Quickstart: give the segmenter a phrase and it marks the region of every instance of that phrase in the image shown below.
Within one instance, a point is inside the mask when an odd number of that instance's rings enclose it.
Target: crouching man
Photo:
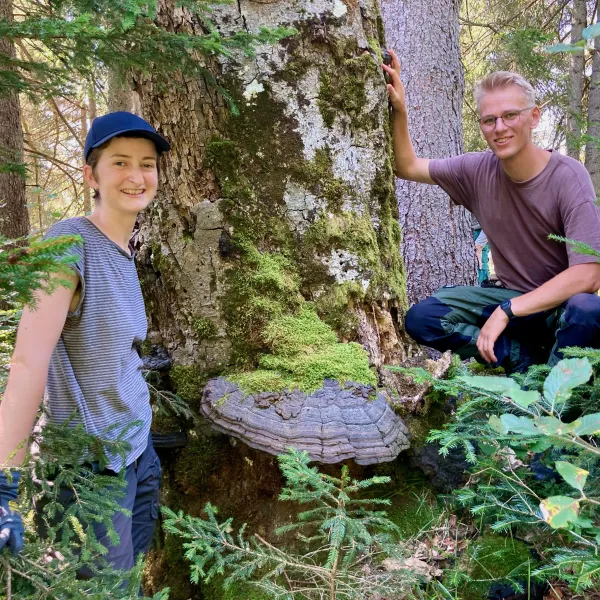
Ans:
[[[562,358],[562,350],[568,346],[600,347],[600,298],[595,293],[600,287],[600,265],[595,257],[576,253],[571,246],[547,238],[552,233],[581,241],[600,251],[600,215],[590,176],[582,164],[554,151],[549,152],[533,144],[532,133],[540,121],[540,109],[536,106],[533,88],[521,75],[508,72],[492,73],[477,84],[475,94],[481,132],[491,151],[470,153],[446,159],[432,160],[416,156],[409,134],[407,110],[398,57],[392,52],[392,67],[382,66],[390,78],[388,91],[393,109],[393,127],[396,176],[407,180],[440,185],[455,203],[464,206],[475,215],[488,237],[496,273],[503,287],[487,288],[464,286],[445,287],[411,308],[406,315],[406,330],[417,342],[441,351],[452,350],[464,358],[473,357],[511,372],[524,371],[530,364],[548,361],[552,365]]]

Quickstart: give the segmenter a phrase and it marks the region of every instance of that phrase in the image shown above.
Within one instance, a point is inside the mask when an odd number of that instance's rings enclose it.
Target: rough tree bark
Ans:
[[[460,0],[381,0],[382,13],[388,47],[396,50],[402,65],[402,78],[405,85],[411,135],[417,155],[430,158],[444,158],[462,153],[462,128],[461,117],[464,83],[459,53],[458,22]],[[397,180],[396,187],[403,238],[402,250],[407,276],[407,287],[409,302],[414,303],[430,295],[444,284],[474,285],[476,281],[476,266],[470,214],[463,208],[453,205],[447,195],[439,187]]]
[[[26,205],[26,192],[25,181],[21,174],[9,168],[4,170],[1,163],[23,163],[23,153],[24,147],[20,107],[18,95],[13,93],[8,93],[4,90],[0,94],[0,234],[9,238],[15,238],[27,235],[29,231],[29,217]],[[11,58],[15,58],[15,47],[10,40],[0,38],[0,54]],[[0,0],[0,19],[12,20],[13,16],[11,0]]]
[[[175,361],[170,377],[180,395],[196,407],[207,376],[229,369],[252,369],[264,348],[260,333],[275,313],[293,314],[301,303],[312,303],[321,319],[332,326],[343,341],[356,340],[367,349],[372,365],[396,364],[406,357],[401,321],[407,306],[404,273],[399,251],[401,239],[392,171],[386,88],[381,67],[381,24],[375,0],[346,4],[340,0],[317,0],[310,3],[241,1],[217,6],[212,16],[224,35],[244,28],[256,33],[260,26],[294,25],[299,33],[275,45],[260,47],[252,59],[238,53],[231,61],[207,60],[207,66],[234,98],[240,115],[232,115],[220,95],[202,81],[179,77],[167,91],[149,78],[134,81],[144,114],[173,144],[161,167],[161,194],[146,214],[140,230],[138,264],[150,319],[150,342],[164,345]],[[208,495],[225,499],[240,518],[256,522],[257,514],[264,511],[269,528],[279,519],[274,503],[279,483],[274,458],[256,451],[239,461],[239,451],[228,451],[196,432],[184,456],[169,471],[169,498],[177,498],[183,508],[197,513]],[[161,2],[157,20],[166,28],[202,33],[201,23],[186,11]],[[256,490],[264,490],[260,501],[254,501]]]
[[[569,101],[566,126],[567,155],[577,160],[581,160],[582,103],[584,82],[584,52],[571,54],[571,66],[569,74]],[[587,11],[586,0],[573,0],[571,12],[571,24],[570,43],[576,43],[583,39],[582,32],[587,22]]]
[[[590,82],[588,105],[588,129],[587,127],[588,140],[586,144],[585,165],[591,176],[597,196],[600,195],[600,37],[594,38],[594,47],[592,59],[592,68]]]

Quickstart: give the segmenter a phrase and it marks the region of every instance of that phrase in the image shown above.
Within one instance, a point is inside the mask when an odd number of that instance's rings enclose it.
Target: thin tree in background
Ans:
[[[432,158],[444,158],[461,154],[463,149],[461,117],[464,83],[459,51],[459,17],[460,0],[382,0],[381,5],[387,44],[396,50],[402,63],[402,78],[405,85],[411,135],[417,156]],[[473,285],[476,281],[476,266],[470,214],[462,207],[455,206],[442,188],[396,179],[396,192],[403,235],[402,251],[407,273],[407,290],[410,303],[424,299],[445,284]]]
[[[18,93],[19,87],[15,68],[10,66],[10,62],[15,59],[16,54],[13,42],[0,36],[0,62],[5,64],[9,63],[5,85],[0,90],[0,235],[10,238],[17,238],[27,235],[29,231],[29,217],[26,205],[25,168],[23,161],[23,134],[20,121],[21,115]],[[12,0],[0,0],[0,20],[12,21]]]
[[[583,115],[583,101],[585,56],[583,52],[572,53],[570,59],[569,84],[569,100],[566,118],[566,129],[567,155],[577,160],[581,160],[581,138]],[[583,40],[582,33],[587,24],[587,11],[586,0],[573,0],[571,12],[571,27],[570,38],[571,44],[575,44]]]
[[[590,174],[597,195],[600,195],[600,37],[595,37],[592,55],[592,60],[588,102],[588,124],[586,142],[585,165]]]

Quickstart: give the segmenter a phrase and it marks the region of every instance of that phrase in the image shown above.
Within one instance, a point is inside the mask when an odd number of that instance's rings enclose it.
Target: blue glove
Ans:
[[[5,472],[0,471],[0,551],[5,547],[11,550],[14,555],[17,555],[23,548],[24,528],[21,516],[18,512],[11,511],[9,507],[9,501],[16,500],[18,493],[18,487],[20,476],[20,472],[16,471],[11,471],[12,477],[10,481]]]

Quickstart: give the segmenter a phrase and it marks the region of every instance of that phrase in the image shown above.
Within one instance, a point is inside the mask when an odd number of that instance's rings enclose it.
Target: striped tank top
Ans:
[[[86,217],[77,217],[59,222],[48,231],[45,238],[77,234],[83,238],[83,246],[69,250],[79,258],[74,266],[80,281],[80,298],[74,312],[69,312],[59,340],[51,357],[45,397],[46,421],[61,423],[67,421],[73,426],[83,424],[87,432],[105,440],[115,440],[120,437],[131,446],[123,462],[123,456],[109,455],[108,468],[117,472],[137,459],[146,448],[152,417],[148,388],[143,376],[139,348],[146,337],[147,323],[143,299],[133,257],[108,238]],[[137,421],[141,424],[131,427],[132,423]]]

